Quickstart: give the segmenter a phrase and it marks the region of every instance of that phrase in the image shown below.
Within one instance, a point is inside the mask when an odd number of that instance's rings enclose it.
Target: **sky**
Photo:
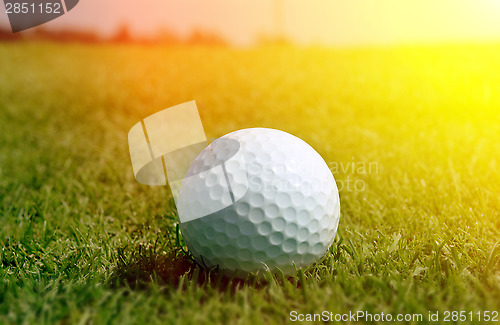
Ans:
[[[104,35],[111,35],[122,25],[127,24],[137,35],[152,35],[162,29],[172,30],[182,36],[186,36],[195,30],[203,30],[212,31],[221,35],[233,44],[243,46],[253,44],[260,36],[282,34],[299,44],[318,44],[338,46],[351,45],[373,45],[484,41],[500,41],[500,0],[134,0],[80,0],[78,6],[65,15],[45,25],[46,28],[55,29],[67,28],[92,29]],[[1,5],[0,25],[7,25],[7,17]]]

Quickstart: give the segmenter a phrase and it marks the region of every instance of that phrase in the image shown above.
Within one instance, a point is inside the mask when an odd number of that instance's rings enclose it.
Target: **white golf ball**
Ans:
[[[192,164],[182,183],[179,196],[178,209],[181,230],[185,242],[197,262],[209,268],[218,266],[224,273],[240,276],[265,270],[275,271],[277,267],[286,274],[291,274],[298,268],[304,267],[316,261],[324,255],[334,240],[340,218],[340,206],[338,190],[333,176],[324,160],[314,149],[301,139],[282,131],[263,128],[253,128],[235,131],[216,140],[201,152]]]

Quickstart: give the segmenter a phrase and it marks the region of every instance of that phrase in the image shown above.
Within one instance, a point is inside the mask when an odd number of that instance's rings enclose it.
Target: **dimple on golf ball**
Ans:
[[[217,267],[228,274],[243,275],[267,270],[274,271],[278,268],[285,274],[289,274],[316,261],[324,255],[333,241],[337,230],[340,214],[339,194],[333,175],[320,155],[304,141],[283,131],[263,128],[251,128],[233,132],[216,140],[203,150],[192,163],[181,185],[178,202],[178,210],[181,230],[185,243],[198,263],[209,268]]]

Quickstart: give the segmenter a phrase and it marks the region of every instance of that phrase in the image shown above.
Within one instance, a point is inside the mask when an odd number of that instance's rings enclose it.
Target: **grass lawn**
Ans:
[[[362,310],[370,313],[421,314],[426,324],[429,311],[439,312],[439,323],[444,323],[445,311],[474,312],[472,323],[478,323],[477,311],[500,311],[500,53],[499,45],[420,47],[351,50],[274,48],[247,49],[61,45],[45,43],[0,43],[0,324],[156,324],[187,323],[268,324],[289,322],[291,310],[303,314],[327,311],[340,314]],[[214,138],[245,127],[272,127],[292,133],[310,143],[328,162],[341,189],[341,217],[337,238],[326,256],[315,265],[291,278],[268,274],[264,279],[233,280],[200,269],[191,262],[177,236],[175,207],[168,188],[142,186],[134,180],[128,151],[127,132],[138,120],[160,110],[195,98],[208,136]]]

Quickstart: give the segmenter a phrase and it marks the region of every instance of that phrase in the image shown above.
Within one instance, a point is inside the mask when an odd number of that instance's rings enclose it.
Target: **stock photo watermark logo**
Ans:
[[[323,173],[322,167],[309,160],[274,161],[269,157],[256,163],[246,162],[246,156],[240,151],[240,142],[224,138],[216,139],[210,142],[223,142],[224,151],[218,152],[207,151],[205,165],[189,173],[191,162],[209,145],[195,101],[190,101],[153,114],[135,125],[129,132],[129,149],[135,178],[140,183],[147,185],[169,185],[177,206],[182,183],[186,179],[196,178],[210,170],[219,170],[220,178],[226,180],[225,184],[233,202],[241,197],[248,191],[255,193],[264,193],[293,192],[299,190],[306,195],[315,195],[329,191],[331,179],[325,176],[315,177]],[[380,173],[378,162],[357,161],[353,158],[350,162],[330,162],[327,167],[335,178],[338,191],[359,192],[366,190],[367,185],[365,181],[367,176]],[[242,171],[239,175],[244,175],[244,188],[232,188],[236,185],[231,183],[225,167],[234,164]],[[270,180],[263,183],[263,179]]]
[[[379,166],[378,162],[370,161],[356,161],[353,157],[353,160],[348,162],[331,162],[328,164],[330,169],[336,180],[338,191],[356,192],[361,192],[366,190],[367,185],[363,177],[379,173]],[[339,179],[338,175],[346,175],[345,179]]]
[[[5,7],[5,12],[8,16],[12,31],[14,33],[29,29],[43,24],[53,20],[65,14],[74,8],[79,2],[79,0],[3,0]]]

